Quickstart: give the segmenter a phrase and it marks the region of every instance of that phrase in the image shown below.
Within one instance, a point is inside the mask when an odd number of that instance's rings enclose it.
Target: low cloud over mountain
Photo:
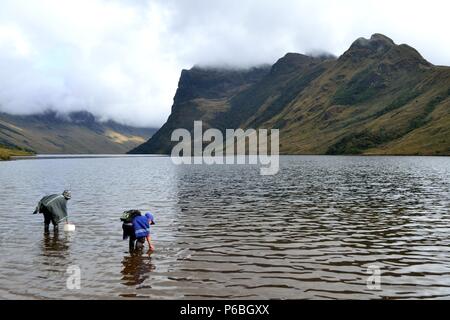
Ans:
[[[51,109],[61,112],[85,110],[105,120],[109,119],[133,125],[160,126],[169,114],[180,71],[193,65],[245,67],[266,63],[273,63],[287,52],[328,52],[335,55],[341,55],[350,41],[361,35],[368,36],[375,32],[382,32],[416,48],[433,64],[450,64],[450,46],[447,33],[450,26],[447,17],[450,7],[445,1],[370,1],[324,1],[294,0],[276,1],[247,0],[239,1],[165,0],[143,1],[69,0],[2,0],[0,13],[0,111],[15,114],[29,114]]]

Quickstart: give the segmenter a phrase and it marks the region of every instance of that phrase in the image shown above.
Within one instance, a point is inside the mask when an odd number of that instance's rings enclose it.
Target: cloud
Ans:
[[[2,0],[0,14],[0,110],[17,114],[35,113],[50,108],[63,112],[87,110],[102,118],[138,125],[159,126],[165,121],[169,113],[181,69],[195,65],[226,65],[242,67],[273,62],[288,52],[329,52],[339,56],[356,38],[378,32],[384,33],[399,43],[407,43],[418,49],[427,59],[436,64],[450,65],[450,45],[447,34],[450,24],[446,16],[450,6],[446,1],[416,1],[296,0],[273,1],[259,0],[188,0],[156,0],[150,1],[122,0]]]

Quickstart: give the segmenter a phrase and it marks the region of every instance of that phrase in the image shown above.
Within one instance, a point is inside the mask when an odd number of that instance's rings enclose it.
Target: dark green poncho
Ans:
[[[58,223],[66,219],[68,215],[67,210],[67,199],[63,195],[57,194],[47,196],[43,197],[39,202],[33,214],[41,213],[45,213],[47,212],[52,214],[54,220]]]

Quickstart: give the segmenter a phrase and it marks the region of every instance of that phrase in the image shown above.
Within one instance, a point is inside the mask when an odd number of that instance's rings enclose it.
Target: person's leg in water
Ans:
[[[44,217],[44,232],[47,233],[49,232],[50,223],[52,222],[52,216],[49,212],[45,212],[43,213]]]
[[[135,249],[135,245],[136,237],[133,235],[132,234],[129,238],[129,249],[130,253],[133,253]]]
[[[131,254],[134,250],[136,237],[135,236],[133,225],[129,223],[125,223],[122,225],[123,233],[123,238],[125,241],[128,237],[129,241],[129,251]]]
[[[51,220],[53,225],[53,229],[55,233],[59,232],[59,225],[57,221],[53,218],[53,217],[52,215],[52,220]]]
[[[43,213],[44,217],[44,232],[47,233],[49,232],[50,224],[51,223],[52,223],[54,230],[54,232],[58,232],[59,230],[58,224],[55,220],[53,216],[50,212],[45,212]]]
[[[50,220],[53,226],[53,229],[55,233],[58,233],[59,231],[59,226],[57,222],[55,220],[52,214],[50,214]],[[48,228],[47,229],[48,231]]]
[[[144,247],[145,242],[146,238],[145,237],[143,238],[138,238],[136,241],[135,250],[139,250],[139,251],[143,249]]]

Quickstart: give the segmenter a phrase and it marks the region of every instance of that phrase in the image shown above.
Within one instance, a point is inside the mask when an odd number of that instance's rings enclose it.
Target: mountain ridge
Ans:
[[[50,110],[39,114],[18,116],[0,112],[0,145],[15,149],[23,149],[42,154],[90,154],[94,153],[115,154],[125,153],[150,138],[157,129],[140,128],[124,125],[111,121],[101,122],[91,113],[84,111],[60,114]]]
[[[374,34],[369,39],[359,38],[339,57],[316,57],[293,53],[288,53],[250,83],[243,75],[238,86],[227,74],[218,75],[198,68],[183,71],[176,97],[181,87],[185,99],[181,102],[175,98],[171,114],[165,125],[148,141],[130,153],[169,153],[173,144],[170,140],[171,131],[179,127],[192,131],[194,120],[203,120],[205,128],[213,127],[222,130],[226,128],[280,128],[280,151],[284,154],[395,154],[450,155],[450,67],[435,66],[423,58],[417,50],[405,44],[398,45],[391,39],[381,34]],[[207,77],[218,87],[223,82],[227,84],[227,90],[220,92],[211,91],[206,94],[195,86],[208,86]],[[185,80],[189,78],[191,92],[186,91]]]

